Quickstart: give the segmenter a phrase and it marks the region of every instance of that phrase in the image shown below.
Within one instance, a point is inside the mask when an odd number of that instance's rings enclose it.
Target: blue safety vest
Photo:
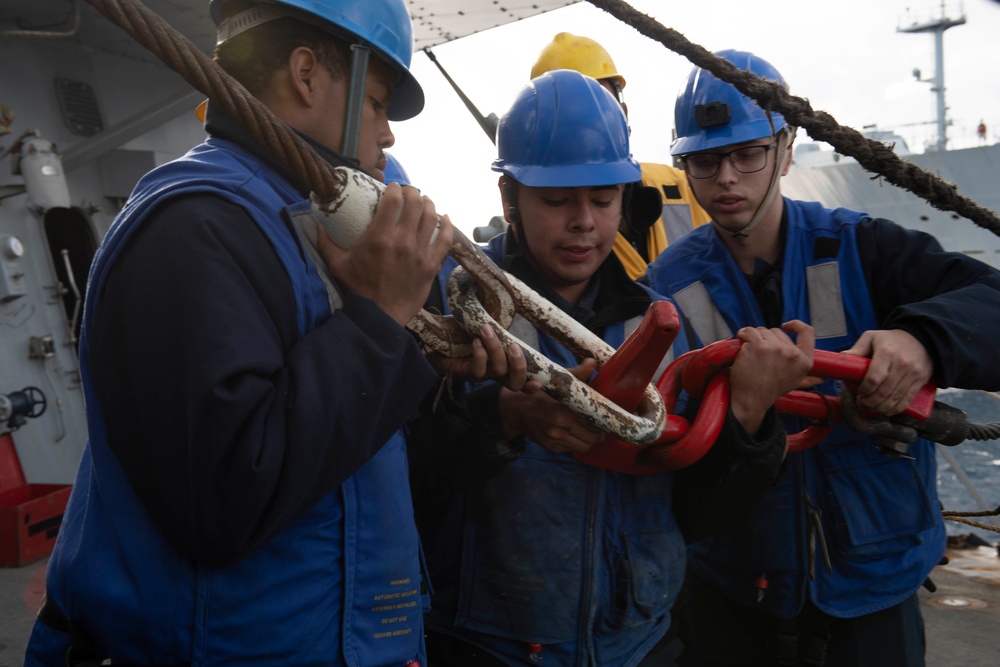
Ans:
[[[529,644],[541,644],[540,664],[617,667],[637,664],[665,634],[670,622],[669,610],[684,580],[685,543],[671,511],[672,472],[641,476],[628,475],[584,465],[569,454],[551,453],[529,439],[523,456],[506,466],[497,476],[470,489],[458,529],[463,530],[462,565],[455,589],[436,591],[427,626],[485,648],[508,661],[530,663]],[[519,317],[509,330],[517,337],[563,367],[573,367],[580,363],[572,352]],[[601,338],[617,349],[640,318],[607,326]],[[499,260],[503,238],[493,238],[487,253]]]
[[[808,596],[822,611],[837,617],[854,617],[888,608],[914,594],[943,555],[945,536],[936,493],[936,467],[934,443],[920,439],[909,446],[908,458],[892,458],[880,452],[876,438],[858,434],[842,423],[818,446],[789,457],[785,472],[748,521],[689,548],[690,567],[714,586],[747,605],[786,619],[797,614]],[[817,349],[841,351],[850,347],[864,331],[878,328],[856,243],[856,225],[866,214],[785,199],[787,233],[782,270],[783,320],[800,319],[815,326]],[[673,296],[703,344],[731,336],[740,326],[765,324],[758,303],[738,265],[712,226],[702,226],[670,246],[649,269],[650,282],[658,292]],[[833,570],[825,570],[818,537],[808,532],[809,508],[820,515]],[[817,389],[828,394],[838,394],[838,383],[828,380]],[[757,579],[763,575],[770,583],[759,603]],[[810,541],[815,548],[814,579],[810,580]],[[804,424],[788,419],[789,432],[800,431]]]
[[[167,665],[336,665],[402,667],[414,660],[424,661],[420,552],[407,479],[407,463],[402,432],[397,432],[365,465],[289,527],[235,565],[223,568],[209,567],[182,556],[165,540],[144,510],[107,443],[105,426],[93,382],[87,340],[102,286],[120,250],[155,205],[171,197],[207,192],[244,207],[268,239],[287,270],[298,309],[298,330],[302,336],[331,314],[327,290],[290,225],[293,216],[308,215],[309,203],[277,173],[233,143],[213,138],[180,159],[151,172],[142,180],[101,246],[91,273],[81,344],[81,368],[88,412],[89,440],[47,573],[47,594],[60,611],[95,642],[98,653],[117,663]],[[68,638],[37,622],[28,648],[27,665],[60,664]]]

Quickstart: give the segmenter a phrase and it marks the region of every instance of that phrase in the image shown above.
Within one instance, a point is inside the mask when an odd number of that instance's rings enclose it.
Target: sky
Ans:
[[[919,68],[924,79],[934,76],[934,36],[896,32],[897,28],[941,15],[941,0],[713,0],[709,2],[681,2],[677,0],[630,0],[631,5],[711,51],[733,48],[750,51],[766,59],[784,75],[794,95],[808,99],[815,110],[828,111],[839,123],[859,129],[875,123],[881,129],[895,129],[917,153],[936,136],[936,100],[929,83],[916,81],[912,70]],[[692,65],[684,58],[586,2],[581,3],[434,47],[433,53],[484,116],[492,112],[501,117],[529,77],[531,66],[556,33],[564,31],[595,38],[608,50],[625,79],[633,155],[640,161],[668,163],[674,100]],[[392,125],[397,144],[388,150],[400,160],[412,181],[467,235],[501,211],[496,173],[489,170],[496,148],[428,57],[418,51],[411,67],[428,98],[424,111],[414,119]],[[950,115],[949,147],[958,148],[976,145],[976,126],[984,120],[991,143],[1000,139],[1000,0],[950,0],[943,5],[949,18],[964,14],[968,22],[944,32],[946,100]],[[810,141],[801,130],[797,142]]]

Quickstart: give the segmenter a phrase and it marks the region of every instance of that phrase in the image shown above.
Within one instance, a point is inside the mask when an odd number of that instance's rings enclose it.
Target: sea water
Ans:
[[[1000,506],[1000,440],[968,441],[948,449],[981,497],[987,509],[994,509]],[[1000,423],[1000,395],[987,392],[952,390],[938,391],[937,400],[941,402],[963,410],[971,423],[988,424]],[[941,503],[945,510],[962,511],[980,511],[985,508],[980,506],[945,457],[938,453],[938,490]],[[1000,533],[986,530],[953,521],[945,521],[949,535],[974,533],[991,543],[1000,542]],[[974,520],[1000,527],[1000,517],[987,517]]]

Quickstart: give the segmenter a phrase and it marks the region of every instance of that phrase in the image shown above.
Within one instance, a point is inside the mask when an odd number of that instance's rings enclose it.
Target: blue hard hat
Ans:
[[[498,158],[492,163],[492,169],[505,174],[524,185],[532,187],[579,187],[629,183],[641,180],[641,169],[630,153],[627,121],[619,103],[597,80],[573,70],[552,70],[530,81],[501,119],[497,132]]]
[[[409,177],[399,161],[392,154],[385,153],[387,160],[386,166],[383,170],[384,178],[385,183],[398,183],[402,186],[406,186],[411,185]]]
[[[774,135],[788,124],[782,115],[772,111],[769,116],[752,98],[742,94],[731,84],[721,81],[708,71],[701,68],[693,68],[675,102],[675,125],[677,136],[671,147],[671,155],[681,155],[760,139]],[[787,90],[788,86],[781,74],[768,62],[746,51],[726,50],[714,53],[742,69],[778,83]]]
[[[424,106],[424,95],[421,87],[409,70],[413,51],[413,35],[411,19],[403,0],[255,0],[255,6],[290,9],[289,15],[298,15],[308,21],[309,15],[319,18],[332,28],[331,32],[349,39],[356,39],[370,48],[399,72],[401,77],[388,110],[389,119],[395,121],[405,120],[418,114]],[[213,21],[218,25],[222,20],[222,8],[228,0],[210,0],[209,7]]]

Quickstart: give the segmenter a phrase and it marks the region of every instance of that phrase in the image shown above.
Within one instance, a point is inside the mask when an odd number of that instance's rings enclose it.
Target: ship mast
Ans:
[[[964,8],[959,8],[960,14],[955,20],[946,16],[945,1],[941,1],[941,17],[920,23],[915,20],[912,24],[906,27],[898,27],[896,32],[911,33],[930,32],[934,34],[935,52],[935,69],[934,76],[929,79],[920,79],[920,69],[914,69],[913,73],[917,80],[932,83],[931,90],[936,93],[937,109],[937,139],[936,150],[943,151],[947,150],[947,109],[945,101],[943,38],[945,30],[966,23]]]

